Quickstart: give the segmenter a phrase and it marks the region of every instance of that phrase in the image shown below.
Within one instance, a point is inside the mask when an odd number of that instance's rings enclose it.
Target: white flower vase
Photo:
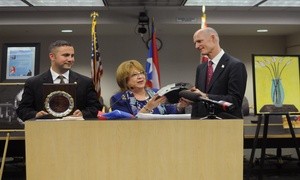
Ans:
[[[282,107],[284,99],[284,91],[281,80],[280,78],[274,78],[276,79],[272,79],[271,95],[272,101],[275,107]]]

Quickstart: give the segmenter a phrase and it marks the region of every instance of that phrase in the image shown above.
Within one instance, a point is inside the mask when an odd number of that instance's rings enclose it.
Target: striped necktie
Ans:
[[[213,63],[210,59],[208,62],[207,74],[206,81],[206,92],[208,89],[208,87],[213,75],[213,65],[212,67]]]
[[[59,80],[60,78],[60,83],[58,84],[65,84],[64,80],[64,76],[63,75],[59,75],[58,78]]]

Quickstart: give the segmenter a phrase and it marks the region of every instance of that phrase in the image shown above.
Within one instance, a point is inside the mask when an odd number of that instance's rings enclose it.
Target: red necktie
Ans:
[[[213,63],[210,59],[210,61],[208,61],[207,75],[206,82],[206,90],[208,90],[208,87],[210,82],[213,75],[213,65],[212,67]]]

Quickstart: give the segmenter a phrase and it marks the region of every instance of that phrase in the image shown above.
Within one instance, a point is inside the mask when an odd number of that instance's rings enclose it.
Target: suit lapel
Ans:
[[[206,81],[207,72],[206,74],[207,70],[207,62],[205,63],[201,66],[200,67],[200,73],[198,79],[199,77],[199,81],[197,82],[201,82],[199,84],[200,90],[201,90],[205,91]],[[205,83],[202,83],[203,82]]]
[[[213,76],[211,80],[208,88],[208,93],[209,91],[210,90],[212,86],[215,82],[225,69],[227,65],[228,59],[228,55],[227,57],[226,53],[221,57],[220,61],[219,61],[217,66],[214,71]]]
[[[53,83],[52,74],[51,76],[51,71],[49,70],[44,74],[43,75],[43,79],[42,77],[43,81],[42,79],[43,82],[41,83]]]
[[[74,83],[78,81],[78,76],[74,73],[72,73],[74,72],[70,70],[69,73],[69,83]]]

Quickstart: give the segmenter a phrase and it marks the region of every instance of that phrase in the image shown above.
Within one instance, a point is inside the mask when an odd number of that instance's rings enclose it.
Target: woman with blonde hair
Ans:
[[[146,87],[146,76],[144,67],[136,60],[127,60],[120,64],[117,69],[116,74],[116,81],[120,88],[120,91],[111,97],[110,102],[112,110],[120,110],[135,115],[138,113],[168,114],[184,113],[184,108],[189,104],[187,102],[181,101],[176,104],[164,104],[167,102],[167,98],[164,96],[158,96],[157,91],[158,90]]]

